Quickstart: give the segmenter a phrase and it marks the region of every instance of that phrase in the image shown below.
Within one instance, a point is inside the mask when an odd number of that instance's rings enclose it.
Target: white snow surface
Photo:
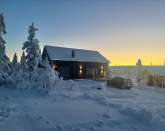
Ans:
[[[165,89],[147,87],[139,89],[137,88],[133,88],[130,90],[122,90],[110,88],[105,87],[103,83],[87,80],[75,81],[69,80],[71,81],[65,81],[57,86],[53,93],[48,93],[47,89],[34,89],[23,90],[1,86],[0,91],[0,131],[165,131]]]

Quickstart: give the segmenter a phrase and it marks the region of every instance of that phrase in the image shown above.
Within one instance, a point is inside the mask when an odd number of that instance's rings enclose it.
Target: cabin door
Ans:
[[[86,70],[86,74],[87,78],[91,79],[95,79],[95,69],[93,68],[89,68]]]
[[[71,77],[70,74],[70,67],[64,66],[66,67],[60,67],[59,70],[60,76],[61,76],[65,79],[69,79]]]

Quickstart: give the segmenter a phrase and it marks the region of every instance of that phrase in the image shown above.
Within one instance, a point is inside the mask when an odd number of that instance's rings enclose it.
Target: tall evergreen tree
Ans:
[[[141,59],[138,59],[137,64],[136,62],[136,66],[142,66],[142,62]]]
[[[6,46],[5,48],[6,41],[3,39],[2,35],[6,34],[6,27],[4,22],[4,18],[3,14],[0,14],[0,68],[3,68],[8,67],[9,59],[6,54]]]
[[[3,14],[0,14],[0,83],[9,83],[10,79],[9,76],[10,72],[9,59],[6,54],[6,45],[5,47],[6,42],[3,38],[2,36],[6,34],[6,28],[4,20],[4,18]]]
[[[13,65],[17,65],[18,61],[17,54],[15,53],[13,57],[12,64]]]
[[[142,87],[143,81],[144,83],[143,74],[143,70],[144,72],[142,63],[141,59],[138,59],[137,63],[136,64],[136,76],[138,87]]]
[[[36,68],[38,64],[38,60],[40,57],[40,53],[39,40],[35,38],[35,33],[38,29],[35,27],[33,23],[31,23],[33,24],[29,26],[29,28],[28,32],[29,36],[27,38],[28,40],[23,43],[23,45],[22,49],[25,50],[26,50],[26,63],[27,67],[31,70],[35,70],[35,68]]]
[[[0,15],[0,73],[3,74],[9,73],[10,68],[9,65],[9,59],[6,54],[6,45],[5,47],[6,42],[3,38],[2,36],[6,34],[6,28],[4,20],[4,17],[2,13]]]
[[[20,62],[21,66],[25,66],[26,62],[26,58],[24,50],[22,53]]]

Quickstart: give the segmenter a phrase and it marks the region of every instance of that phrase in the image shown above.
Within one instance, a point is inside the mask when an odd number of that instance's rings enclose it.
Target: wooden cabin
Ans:
[[[100,52],[95,51],[80,49],[68,48],[52,46],[44,46],[42,57],[44,59],[47,57],[52,67],[59,72],[60,76],[61,76],[65,79],[106,79],[109,71],[109,67],[108,67],[110,62],[103,56],[99,53]]]

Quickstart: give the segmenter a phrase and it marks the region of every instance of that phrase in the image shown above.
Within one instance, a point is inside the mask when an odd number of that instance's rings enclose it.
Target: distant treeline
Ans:
[[[165,88],[165,76],[161,76],[149,75],[148,78],[148,85],[151,86],[157,86],[163,88]]]

